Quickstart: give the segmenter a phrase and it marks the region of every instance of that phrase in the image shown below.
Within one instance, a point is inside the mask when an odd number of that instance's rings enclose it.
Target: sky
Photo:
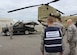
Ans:
[[[38,8],[39,6],[26,9],[18,11],[12,13],[8,13],[8,11],[15,9],[24,7],[33,5],[44,4],[48,2],[52,1],[54,0],[0,0],[0,18],[13,18],[13,19],[18,21],[18,20],[26,22],[29,21],[37,21],[38,19]],[[54,3],[48,4],[51,6],[65,13],[65,15],[68,15],[77,13],[77,0],[61,0],[59,1]]]

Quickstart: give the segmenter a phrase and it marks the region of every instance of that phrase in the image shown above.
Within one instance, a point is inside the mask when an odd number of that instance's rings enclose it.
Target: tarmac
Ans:
[[[8,36],[1,36],[0,34],[0,55],[42,55],[40,49],[41,35],[41,33],[34,33],[36,34],[24,35],[15,35],[14,34],[13,39],[9,39],[11,38]],[[65,46],[65,48],[64,55],[68,55],[69,51],[69,46],[66,40],[68,39],[66,38],[68,37],[64,36],[64,41],[63,39]],[[77,49],[77,48],[76,47],[76,49]]]

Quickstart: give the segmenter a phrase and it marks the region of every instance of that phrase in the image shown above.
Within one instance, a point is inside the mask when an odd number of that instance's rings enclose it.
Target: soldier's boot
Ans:
[[[63,53],[60,53],[60,55],[63,55]]]
[[[11,35],[10,38],[11,39],[13,39]]]

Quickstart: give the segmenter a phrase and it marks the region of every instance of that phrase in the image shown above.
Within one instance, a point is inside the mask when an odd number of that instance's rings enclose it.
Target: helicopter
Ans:
[[[42,21],[43,23],[47,23],[46,22],[47,17],[51,15],[52,16],[54,17],[54,21],[56,17],[60,17],[62,19],[62,23],[63,23],[65,27],[66,25],[66,20],[70,18],[72,19],[74,23],[77,21],[77,16],[74,15],[77,15],[77,14],[73,14],[68,16],[61,16],[62,13],[63,15],[66,14],[57,9],[49,5],[51,3],[58,2],[60,0],[54,0],[52,1],[44,4],[34,5],[25,7],[17,9],[15,9],[7,12],[9,13],[21,10],[34,7],[39,6],[38,9],[38,20],[42,25]]]
[[[51,14],[53,15],[51,16],[58,17],[59,16],[60,18],[60,14],[65,14],[59,10],[55,8],[50,6],[49,4],[52,3],[60,1],[58,0],[54,0],[52,1],[44,4],[34,5],[25,7],[16,9],[9,11],[7,12],[10,13],[21,10],[34,7],[39,6],[38,9],[38,22],[42,23],[41,22],[47,23],[46,22],[46,20],[50,13]]]

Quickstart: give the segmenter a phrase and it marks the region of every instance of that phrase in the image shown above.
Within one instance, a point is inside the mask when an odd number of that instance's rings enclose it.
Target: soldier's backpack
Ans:
[[[52,53],[55,52],[62,52],[62,38],[60,30],[58,27],[47,27],[44,31],[44,45],[46,52]]]

